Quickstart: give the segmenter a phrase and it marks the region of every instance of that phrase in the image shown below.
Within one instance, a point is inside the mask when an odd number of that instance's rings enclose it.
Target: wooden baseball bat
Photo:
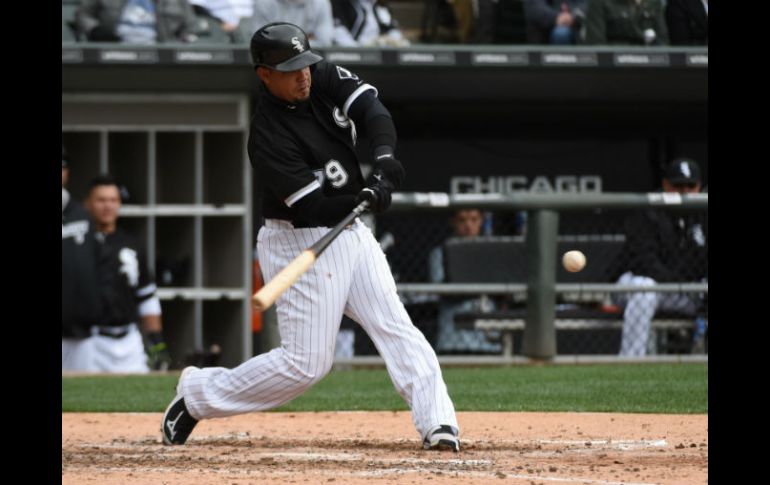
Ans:
[[[302,252],[264,286],[253,295],[252,299],[255,310],[263,311],[270,307],[299,277],[307,271],[329,245],[351,222],[368,208],[368,201],[363,201],[357,206],[340,222],[311,246]]]

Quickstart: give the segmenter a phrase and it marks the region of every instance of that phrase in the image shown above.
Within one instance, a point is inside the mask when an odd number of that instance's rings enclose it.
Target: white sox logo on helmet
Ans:
[[[298,37],[292,37],[291,41],[294,49],[301,53],[305,50],[302,44],[299,40]]]

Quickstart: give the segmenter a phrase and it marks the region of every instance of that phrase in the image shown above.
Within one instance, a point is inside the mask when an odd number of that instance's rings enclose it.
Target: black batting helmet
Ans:
[[[284,22],[278,22],[265,25],[255,32],[251,39],[250,46],[252,59],[255,67],[262,66],[285,72],[298,70],[321,61],[322,57],[312,52],[307,36],[301,28],[293,24]]]

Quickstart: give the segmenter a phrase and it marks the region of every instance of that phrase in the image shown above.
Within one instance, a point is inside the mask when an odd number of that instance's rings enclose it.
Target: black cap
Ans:
[[[265,25],[255,32],[251,39],[250,48],[252,59],[255,66],[262,66],[284,72],[295,71],[309,66],[324,59],[311,51],[309,41],[304,31],[299,27],[293,24],[285,22],[276,22]]]
[[[678,158],[673,160],[671,164],[667,168],[665,172],[665,179],[674,184],[690,184],[699,183],[701,179],[700,169],[698,165],[694,160],[687,158]]]
[[[67,153],[66,149],[64,145],[62,145],[62,168],[68,168],[69,166],[69,157]]]

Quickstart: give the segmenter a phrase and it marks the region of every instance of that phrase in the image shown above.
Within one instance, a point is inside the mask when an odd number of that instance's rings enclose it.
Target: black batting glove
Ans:
[[[374,154],[375,166],[374,164],[375,172],[380,171],[393,185],[395,190],[401,187],[405,178],[405,169],[399,160],[394,157],[392,148],[385,146],[380,146],[375,149]]]
[[[159,332],[151,332],[146,337],[145,348],[147,356],[148,365],[151,370],[156,370],[165,371],[169,369],[171,362],[171,357],[166,344],[163,340],[163,335]]]
[[[382,213],[390,207],[392,199],[392,194],[394,187],[392,183],[380,173],[375,173],[374,177],[375,182],[369,186],[361,190],[355,199],[357,205],[364,201],[368,201],[370,210],[374,213]]]

